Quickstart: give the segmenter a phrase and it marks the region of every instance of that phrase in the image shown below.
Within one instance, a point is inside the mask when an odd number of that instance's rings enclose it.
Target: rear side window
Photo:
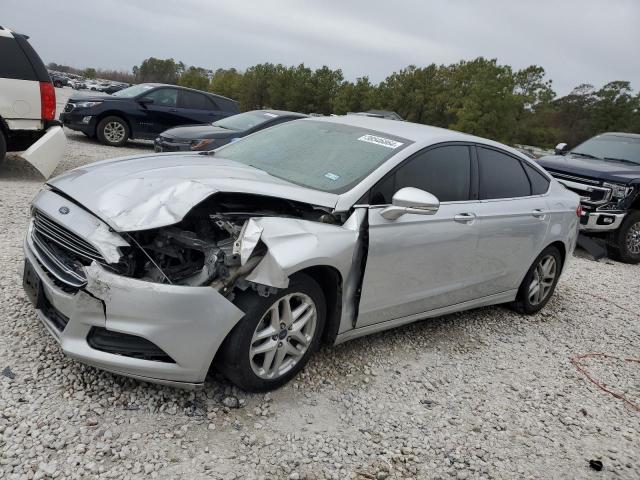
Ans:
[[[531,185],[520,160],[494,150],[479,147],[477,148],[479,164],[480,194],[480,199],[493,199],[523,197],[531,195]]]
[[[527,174],[531,183],[532,193],[534,195],[541,195],[547,192],[549,187],[550,181],[541,173],[538,170],[524,162],[523,163],[524,167]]]
[[[0,37],[0,78],[6,78],[13,79],[37,81],[38,79],[26,55],[14,38],[4,37]]]
[[[213,104],[205,95],[194,92],[186,91],[181,91],[181,96],[180,105],[182,108],[204,110],[212,110],[216,108]]]

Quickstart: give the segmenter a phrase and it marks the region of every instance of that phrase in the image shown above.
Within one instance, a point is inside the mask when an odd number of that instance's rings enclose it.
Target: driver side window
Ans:
[[[390,204],[394,193],[402,188],[409,187],[417,188],[433,194],[442,202],[463,201],[469,200],[471,192],[472,165],[468,146],[462,145],[451,145],[435,148],[419,153],[407,160],[376,185],[370,192],[369,204],[373,205]]]
[[[178,90],[171,88],[160,88],[149,93],[143,96],[153,99],[153,105],[159,106],[170,107],[176,107],[178,102]]]

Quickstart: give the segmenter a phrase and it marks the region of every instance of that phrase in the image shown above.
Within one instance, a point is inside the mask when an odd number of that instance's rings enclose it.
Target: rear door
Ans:
[[[225,117],[215,103],[207,96],[201,93],[187,90],[181,90],[179,100],[179,114],[186,123],[196,124],[201,123],[211,123]]]
[[[535,257],[541,251],[549,224],[550,215],[546,197],[546,190],[537,178],[533,177],[533,173],[527,173],[525,162],[503,151],[483,146],[477,146],[480,203],[478,207],[478,254],[476,259],[479,269],[482,273],[482,282],[477,286],[483,296],[504,292],[518,288],[520,282]]]
[[[478,234],[476,218],[478,204],[475,164],[472,160],[470,146],[457,144],[437,147],[420,152],[408,159],[371,190],[369,197],[369,237],[368,254],[363,282],[357,328],[420,313],[474,299],[479,296],[475,287],[482,275],[475,260]],[[441,202],[438,212],[433,215],[405,214],[395,220],[384,219],[379,212],[390,202],[394,193],[403,187],[415,187],[436,195]]]

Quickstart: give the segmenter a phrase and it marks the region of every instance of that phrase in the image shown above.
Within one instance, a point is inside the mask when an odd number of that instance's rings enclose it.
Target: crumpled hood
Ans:
[[[216,192],[248,193],[282,198],[330,208],[334,207],[337,201],[337,195],[298,186],[272,176],[262,171],[240,163],[207,155],[168,153],[120,158],[98,162],[75,169],[48,181],[48,185],[64,193],[93,213],[117,231],[130,231],[143,230],[175,224],[182,220],[193,207]]]
[[[578,156],[574,156],[570,154],[562,156],[558,155],[542,157],[536,161],[544,168],[550,171],[614,182],[627,183],[636,179],[640,179],[640,165],[632,165],[621,162],[587,158]]]

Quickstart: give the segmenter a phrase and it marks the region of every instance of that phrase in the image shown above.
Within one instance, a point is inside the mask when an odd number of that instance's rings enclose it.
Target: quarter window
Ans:
[[[25,54],[14,38],[6,37],[0,37],[0,78],[4,78],[26,80],[30,80],[35,81],[37,78],[30,63]]]
[[[520,160],[494,150],[478,147],[480,190],[480,199],[493,199],[523,197],[531,195],[531,185]]]
[[[524,167],[527,174],[531,183],[532,191],[532,195],[541,195],[547,192],[549,187],[550,182],[548,178],[546,177],[536,169],[524,162],[523,163]]]
[[[178,102],[178,90],[173,88],[160,88],[149,93],[143,96],[146,98],[150,98],[154,101],[153,105],[159,106],[170,107],[176,107]]]

